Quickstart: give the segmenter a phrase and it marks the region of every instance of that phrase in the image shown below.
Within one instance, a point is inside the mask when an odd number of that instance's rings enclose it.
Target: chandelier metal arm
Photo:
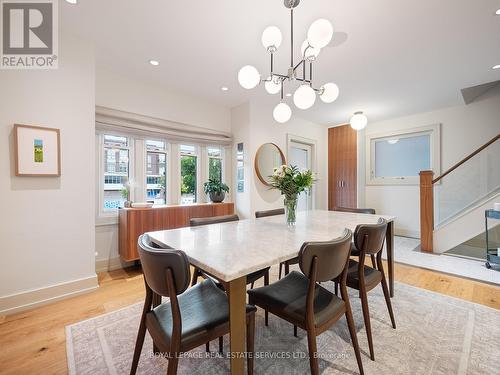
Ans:
[[[293,7],[290,8],[291,20],[291,58],[290,67],[293,67],[294,65],[294,29],[293,24],[294,26],[293,15]]]

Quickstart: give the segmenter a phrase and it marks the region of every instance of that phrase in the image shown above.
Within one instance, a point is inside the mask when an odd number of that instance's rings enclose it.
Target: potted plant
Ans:
[[[213,179],[209,179],[208,182],[204,182],[204,191],[209,197],[212,202],[217,203],[222,202],[225,198],[225,194],[229,192],[229,187],[225,184],[218,180]]]
[[[128,208],[131,207],[131,203],[129,199],[130,193],[129,188],[130,187],[126,184],[125,183],[121,190],[121,194],[123,199],[125,200],[124,204],[124,208]]]
[[[278,168],[275,168],[273,174],[270,178],[271,189],[278,189],[284,197],[285,215],[288,225],[293,226],[296,222],[297,198],[300,193],[304,192],[309,193],[315,181],[311,170],[300,171],[298,167],[282,165]]]

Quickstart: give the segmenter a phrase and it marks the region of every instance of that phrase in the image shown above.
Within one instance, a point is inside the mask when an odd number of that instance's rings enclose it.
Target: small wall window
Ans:
[[[103,210],[113,210],[122,207],[126,199],[124,191],[129,181],[130,161],[129,139],[125,137],[113,135],[103,135],[104,146],[103,169],[104,174],[103,179]]]
[[[197,202],[197,186],[198,166],[197,147],[189,145],[180,145],[180,172],[181,182],[180,180],[181,188],[181,204],[191,204]]]
[[[367,179],[367,184],[419,184],[419,171],[432,170],[437,174],[439,171],[439,125],[429,127],[414,129],[404,132],[393,132],[375,135],[367,135]]]
[[[156,204],[166,204],[167,178],[167,161],[166,142],[162,141],[146,140],[146,199]]]

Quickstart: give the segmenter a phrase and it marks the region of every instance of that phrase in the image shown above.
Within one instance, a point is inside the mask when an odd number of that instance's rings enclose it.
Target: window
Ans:
[[[156,204],[166,204],[166,198],[167,180],[166,176],[167,166],[166,142],[160,141],[146,140],[146,199],[155,203]]]
[[[218,181],[222,183],[223,177],[223,164],[222,151],[221,147],[207,147],[208,159],[208,171],[209,179]]]
[[[369,174],[367,177],[367,184],[419,184],[419,171],[432,170],[437,174],[439,171],[439,125],[405,131],[388,133],[376,136],[367,135],[367,146],[369,149],[367,153],[369,169]]]
[[[103,170],[104,174],[103,195],[103,210],[110,210],[122,207],[128,196],[129,168],[129,161],[130,151],[128,138],[114,135],[104,135],[104,147]]]
[[[181,204],[189,204],[197,202],[197,150],[196,146],[182,145],[180,147],[180,160],[181,166],[180,171],[181,179],[180,183],[181,187]]]

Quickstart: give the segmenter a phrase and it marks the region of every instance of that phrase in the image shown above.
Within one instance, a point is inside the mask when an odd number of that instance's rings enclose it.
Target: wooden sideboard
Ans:
[[[139,259],[137,248],[137,241],[139,236],[146,232],[179,228],[188,226],[191,218],[220,216],[234,214],[234,203],[207,203],[205,204],[181,205],[165,206],[150,208],[124,208],[119,210],[119,251],[121,258],[125,261],[134,261]]]

